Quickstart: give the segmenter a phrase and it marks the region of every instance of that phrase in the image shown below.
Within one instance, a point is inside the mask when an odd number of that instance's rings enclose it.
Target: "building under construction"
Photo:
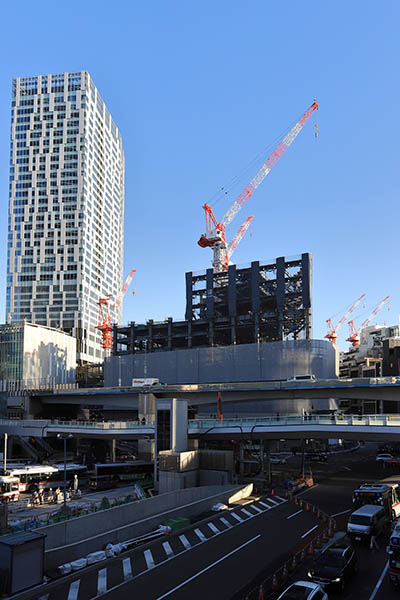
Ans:
[[[228,271],[216,272],[211,268],[200,274],[186,273],[186,312],[184,321],[174,321],[170,318],[162,322],[149,321],[145,324],[131,323],[124,327],[114,326],[113,355],[159,352],[190,348],[213,347],[292,340],[311,339],[312,298],[312,256],[305,252],[301,257],[286,260],[283,256],[265,265],[255,260],[248,268],[237,268],[235,264],[229,266]]]

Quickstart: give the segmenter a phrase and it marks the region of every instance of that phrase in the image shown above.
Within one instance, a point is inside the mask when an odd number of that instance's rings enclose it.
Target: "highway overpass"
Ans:
[[[316,438],[320,439],[337,438],[352,440],[400,440],[400,414],[392,415],[349,415],[332,417],[324,415],[316,415],[311,417],[291,416],[246,418],[204,419],[193,419],[188,422],[188,435],[195,438],[218,439],[302,439]],[[83,437],[95,439],[140,439],[154,437],[154,424],[142,425],[138,422],[99,422],[36,420],[12,420],[2,419],[0,423],[0,434],[41,437],[51,437],[61,433],[70,433],[78,438]]]
[[[104,410],[125,412],[138,409],[139,394],[153,393],[157,398],[174,398],[187,400],[188,404],[195,407],[211,406],[215,412],[217,393],[221,392],[224,403],[245,403],[253,401],[267,401],[259,412],[276,412],[276,401],[317,400],[333,398],[337,400],[352,400],[375,404],[375,409],[362,412],[400,412],[400,377],[382,377],[380,378],[331,379],[309,381],[276,381],[237,383],[184,385],[157,385],[149,387],[82,388],[70,390],[38,391],[32,392],[29,397],[25,396],[21,399],[21,405],[25,402],[25,413],[34,416],[48,405],[48,411],[54,406],[75,406],[77,410],[81,407],[100,407]],[[8,401],[17,407],[20,397],[16,396]],[[385,406],[385,402],[398,402],[399,409],[394,405]],[[268,407],[268,401],[272,401],[270,411]]]

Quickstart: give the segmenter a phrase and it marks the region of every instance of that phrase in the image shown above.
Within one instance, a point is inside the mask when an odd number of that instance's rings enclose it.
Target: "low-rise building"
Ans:
[[[60,330],[22,321],[0,325],[0,389],[11,393],[26,390],[53,388],[58,385],[75,383],[76,361],[76,338]]]

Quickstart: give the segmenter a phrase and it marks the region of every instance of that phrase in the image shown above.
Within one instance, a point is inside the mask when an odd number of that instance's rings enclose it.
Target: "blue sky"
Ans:
[[[23,2],[6,4],[2,7],[0,94],[0,183],[3,197],[0,221],[0,281],[0,313],[4,316],[11,78],[88,69],[122,134],[126,161],[125,274],[133,267],[138,271],[124,302],[124,321],[183,317],[185,308],[184,272],[202,270],[211,265],[211,251],[198,247],[196,243],[205,226],[202,204],[233,179],[301,115],[316,97],[321,107],[317,115],[319,138],[315,139],[313,118],[240,213],[228,233],[229,239],[248,215],[255,215],[250,232],[233,255],[238,265],[306,252],[313,253],[314,338],[326,334],[325,320],[334,314],[337,322],[350,304],[363,293],[367,294],[365,306],[354,313],[358,325],[379,301],[390,293],[390,311],[383,309],[375,323],[397,324],[400,308],[400,286],[398,281],[399,203],[398,199],[400,82],[398,77],[400,4],[395,1],[316,2],[253,0],[249,2],[156,0],[145,2]],[[219,218],[256,172],[248,170],[232,193],[214,207]],[[347,328],[343,325],[340,348],[344,348]]]

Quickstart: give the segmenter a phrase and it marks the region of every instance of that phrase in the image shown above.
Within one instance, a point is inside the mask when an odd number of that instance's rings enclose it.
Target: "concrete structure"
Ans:
[[[384,376],[400,376],[400,337],[393,337],[388,339],[383,340],[383,356],[382,371]]]
[[[400,374],[399,366],[396,362],[394,348],[400,344],[394,340],[400,339],[400,325],[388,326],[373,325],[362,329],[360,333],[360,345],[357,347],[350,347],[348,351],[340,353],[339,369],[340,377],[376,377]]]
[[[201,273],[186,272],[186,306],[185,321],[175,321],[171,318],[163,322],[149,321],[145,324],[130,323],[127,327],[114,327],[114,354],[146,354],[161,351],[246,344],[311,338],[312,296],[312,256],[304,252],[300,257],[289,258],[281,257],[266,265],[254,260],[249,267],[237,269],[236,265],[229,265],[228,272],[214,272],[213,268]]]
[[[27,319],[37,324],[63,329],[77,338],[77,358],[82,362],[98,362],[103,356],[100,332],[94,328],[97,321],[97,299],[106,294],[117,296],[122,286],[124,192],[124,159],[121,137],[90,76],[86,71],[13,79],[12,95],[11,141],[6,314],[7,322]],[[121,310],[112,313],[113,322],[121,322]]]
[[[175,491],[87,515],[38,529],[38,532],[46,534],[46,569],[54,568],[63,563],[80,558],[91,552],[101,549],[108,543],[116,543],[137,537],[155,529],[165,520],[183,515],[189,517],[210,509],[216,502],[232,503],[251,494],[253,485],[242,486],[208,486],[200,488],[193,488]]]
[[[15,392],[19,391],[45,388],[49,389],[61,384],[74,384],[75,380],[76,354],[76,339],[63,331],[23,321],[0,325],[0,390]]]
[[[146,376],[157,377],[162,383],[183,385],[188,384],[239,382],[284,381],[295,376],[314,375],[318,380],[337,377],[335,349],[329,341],[323,340],[290,340],[292,341],[251,344],[243,344],[206,348],[196,348],[166,352],[140,353],[112,356],[106,359],[104,365],[104,381],[105,387],[117,386],[120,381],[122,386],[131,386],[133,378],[140,378]]]

